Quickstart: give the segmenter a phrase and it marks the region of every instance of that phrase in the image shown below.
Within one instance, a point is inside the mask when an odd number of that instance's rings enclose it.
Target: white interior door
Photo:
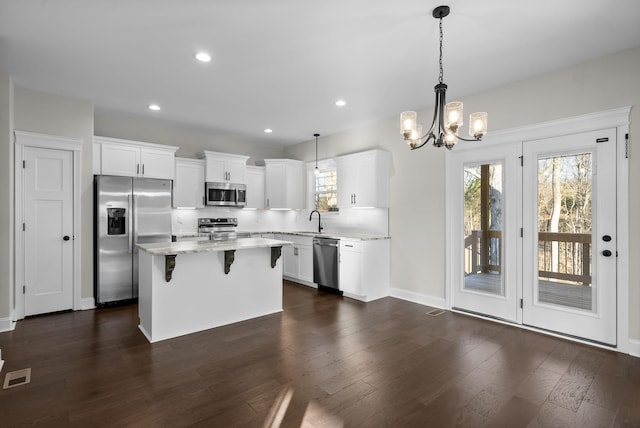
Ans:
[[[616,346],[616,302],[617,296],[616,265],[617,261],[616,232],[616,129],[611,129],[527,142],[523,144],[524,165],[523,170],[523,324]]]
[[[453,225],[449,242],[452,265],[450,276],[451,284],[451,306],[456,309],[483,314],[513,322],[517,322],[518,278],[518,258],[520,182],[520,146],[516,144],[448,153],[447,168],[456,173],[449,175],[448,192],[457,196],[450,206],[451,221]]]
[[[69,309],[73,309],[73,248],[74,244],[73,229],[73,152],[69,151],[24,147],[23,188],[24,211],[25,309],[25,316]]]

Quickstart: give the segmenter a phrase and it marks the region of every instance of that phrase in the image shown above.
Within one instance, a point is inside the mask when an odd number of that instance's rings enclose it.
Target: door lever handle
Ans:
[[[65,241],[69,241],[70,239],[71,238],[67,235],[65,235],[62,239]]]
[[[602,250],[602,255],[606,257],[610,257],[612,254],[613,253],[609,250],[604,250],[603,252]]]

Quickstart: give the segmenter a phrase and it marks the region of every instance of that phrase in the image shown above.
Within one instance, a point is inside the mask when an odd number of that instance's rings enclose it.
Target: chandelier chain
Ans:
[[[443,22],[442,16],[439,20],[439,30],[440,34],[439,43],[439,83],[442,84],[443,82],[443,24],[442,26]]]

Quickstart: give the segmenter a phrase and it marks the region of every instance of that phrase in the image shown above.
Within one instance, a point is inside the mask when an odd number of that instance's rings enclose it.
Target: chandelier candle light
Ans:
[[[471,113],[469,121],[469,134],[473,139],[462,138],[458,134],[458,130],[463,124],[463,103],[456,101],[446,104],[446,94],[447,86],[443,81],[443,63],[442,56],[443,28],[442,24],[443,18],[449,14],[450,10],[449,6],[439,6],[433,10],[433,17],[439,19],[440,38],[439,43],[439,83],[434,87],[435,95],[435,101],[433,121],[426,134],[422,134],[422,125],[417,124],[417,113],[413,111],[406,111],[401,113],[400,120],[401,133],[412,150],[422,147],[432,140],[435,147],[445,147],[451,151],[457,140],[470,141],[480,141],[487,131],[487,112],[481,112]]]

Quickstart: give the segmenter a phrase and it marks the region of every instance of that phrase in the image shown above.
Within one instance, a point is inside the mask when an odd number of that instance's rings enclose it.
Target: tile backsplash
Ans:
[[[269,231],[316,231],[318,222],[317,214],[309,221],[310,210],[262,210],[216,207],[209,207],[200,209],[174,209],[172,213],[172,227],[173,233],[191,233],[197,231],[197,219],[203,217],[237,217],[239,225],[237,230],[254,232]],[[321,217],[324,232],[336,232],[381,235],[388,235],[388,216],[389,210],[385,208],[369,208],[365,209],[349,208],[338,212],[322,213]]]

